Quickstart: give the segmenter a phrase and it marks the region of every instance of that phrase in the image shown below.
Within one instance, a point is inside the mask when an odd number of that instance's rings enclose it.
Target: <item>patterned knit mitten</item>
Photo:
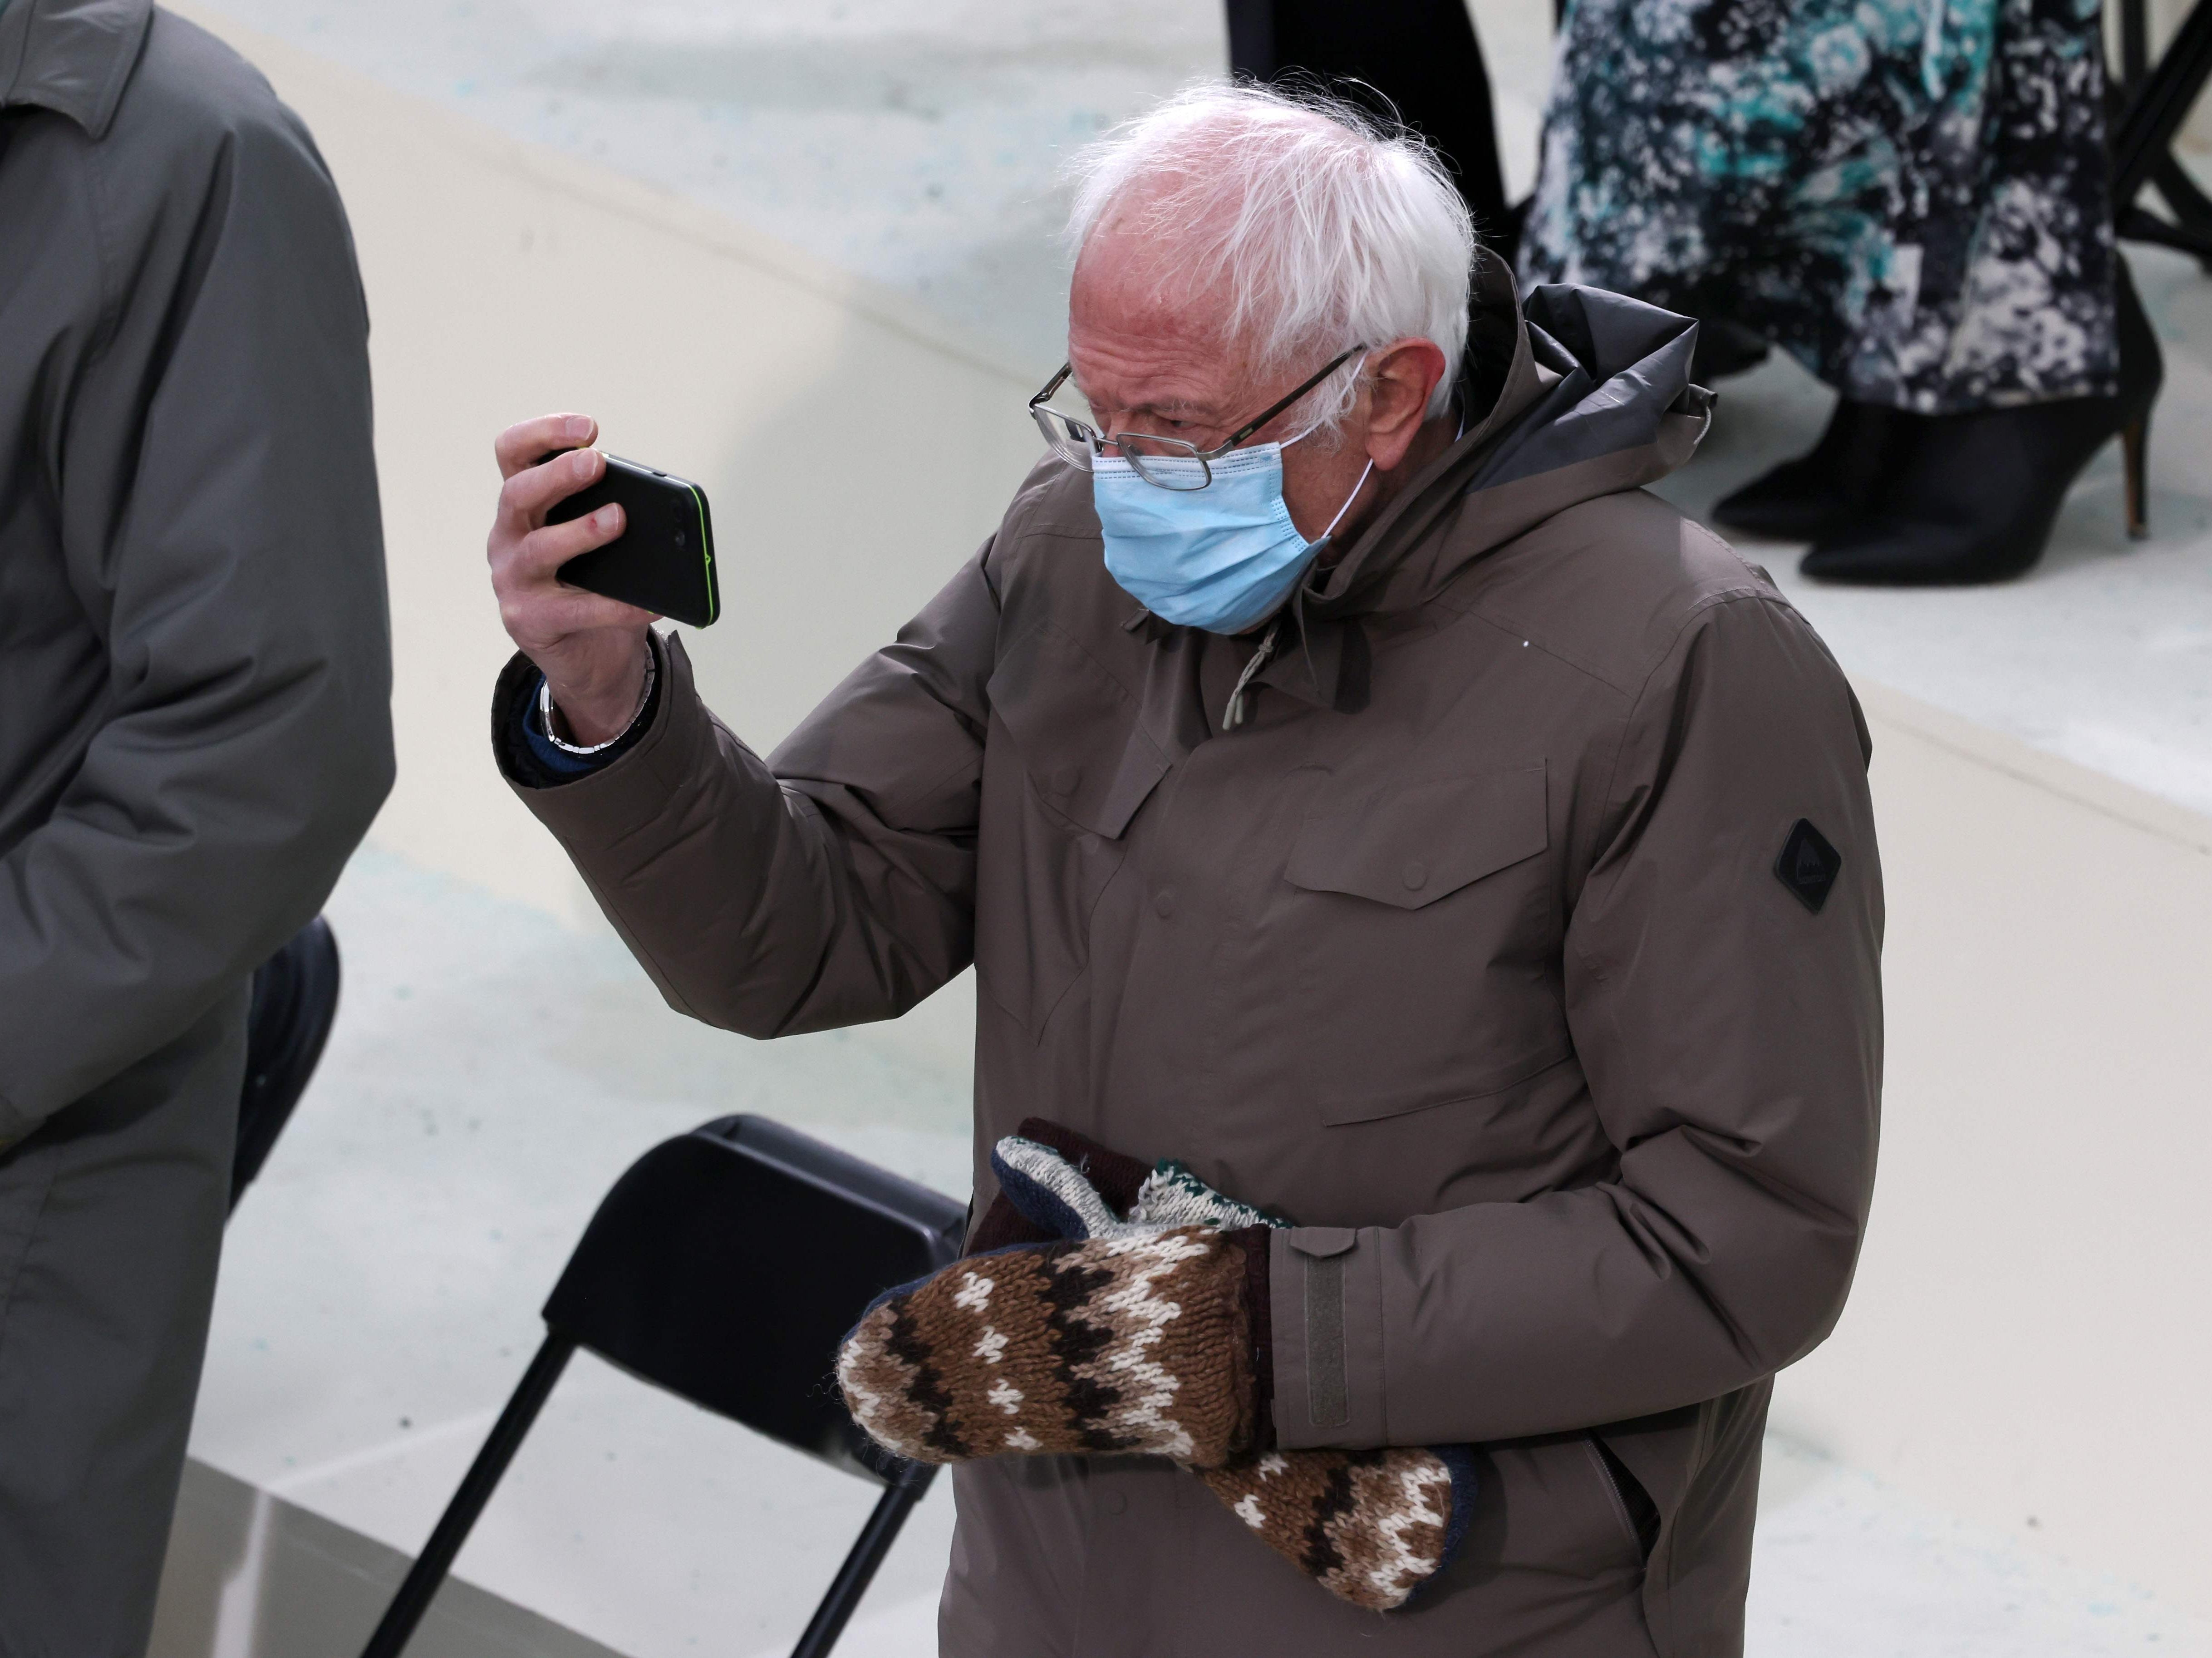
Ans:
[[[1227,1467],[1199,1471],[1208,1488],[1266,1543],[1335,1595],[1365,1610],[1390,1611],[1400,1606],[1455,1554],[1465,1532],[1474,1484],[1472,1460],[1464,1447],[1443,1450],[1402,1448],[1358,1451],[1310,1450],[1267,1454]]]
[[[854,1419],[880,1444],[909,1460],[941,1463],[1002,1454],[1152,1454],[1194,1467],[1219,1467],[1252,1447],[1257,1408],[1248,1284],[1249,1251],[1267,1247],[1264,1236],[1188,1227],[1091,1240],[1017,1247],[965,1260],[879,1299],[844,1340],[836,1376]]]
[[[1368,1610],[1394,1610],[1456,1554],[1476,1487],[1473,1459],[1465,1447],[1357,1451],[1316,1449],[1268,1453],[1197,1472],[1220,1500],[1264,1541],[1335,1594]],[[999,1140],[992,1159],[1003,1203],[1042,1230],[1064,1236],[1133,1236],[1173,1224],[1237,1229],[1289,1225],[1289,1221],[1221,1193],[1179,1162],[1161,1162],[1147,1170],[1062,1128],[1032,1119],[1020,1134]],[[1253,1271],[1256,1296],[1264,1296],[1265,1259]]]
[[[1227,1230],[1289,1224],[1285,1220],[1218,1193],[1179,1162],[1164,1161],[1143,1175],[1124,1218],[1118,1215],[1088,1168],[1072,1163],[1056,1147],[1019,1135],[1001,1138],[993,1151],[992,1165],[1004,1196],[1022,1216],[1041,1229],[1063,1238],[1133,1237],[1177,1226],[1197,1226]]]

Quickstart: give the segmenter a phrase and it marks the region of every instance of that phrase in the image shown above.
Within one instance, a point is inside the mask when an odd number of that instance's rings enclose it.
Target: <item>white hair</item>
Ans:
[[[1101,229],[1142,235],[1163,249],[1162,270],[1224,296],[1225,337],[1250,345],[1265,368],[1313,367],[1340,350],[1411,337],[1430,339],[1443,351],[1446,370],[1427,410],[1432,417],[1448,408],[1465,349],[1475,229],[1441,159],[1418,137],[1326,94],[1210,82],[1194,83],[1084,149],[1068,167],[1075,191],[1066,234],[1077,256]],[[1353,403],[1358,380],[1344,374],[1316,390],[1309,416],[1332,430]]]

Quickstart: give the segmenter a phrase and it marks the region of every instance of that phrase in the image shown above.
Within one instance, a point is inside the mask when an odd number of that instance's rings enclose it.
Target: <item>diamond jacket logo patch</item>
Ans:
[[[1778,879],[1814,914],[1820,913],[1840,872],[1842,856],[1808,819],[1799,818],[1790,831],[1773,868]]]

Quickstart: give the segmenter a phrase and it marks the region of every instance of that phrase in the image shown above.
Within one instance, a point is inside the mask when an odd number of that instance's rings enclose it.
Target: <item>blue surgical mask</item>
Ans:
[[[1146,482],[1122,457],[1092,457],[1093,497],[1103,534],[1105,564],[1116,582],[1154,614],[1171,623],[1232,635],[1254,629],[1282,604],[1364,486],[1372,461],[1321,537],[1309,544],[1293,525],[1282,493],[1281,444],[1271,442],[1237,450],[1211,463],[1211,483],[1202,489],[1175,491]],[[1146,466],[1153,472],[1204,465],[1196,460],[1148,460]]]

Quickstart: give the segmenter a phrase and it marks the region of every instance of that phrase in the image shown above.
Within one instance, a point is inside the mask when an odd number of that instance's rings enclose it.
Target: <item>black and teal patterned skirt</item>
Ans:
[[[1564,23],[1535,195],[1520,256],[1525,279],[1589,282],[1704,317],[1725,318],[1763,333],[1850,398],[1933,414],[2115,391],[2112,240],[2102,108],[2105,75],[2094,0],[1573,0]]]

